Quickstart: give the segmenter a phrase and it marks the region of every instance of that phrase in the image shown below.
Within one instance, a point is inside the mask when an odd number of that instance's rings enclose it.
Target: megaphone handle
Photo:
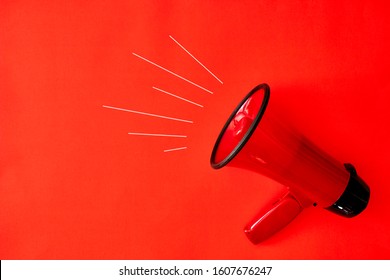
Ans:
[[[284,227],[288,224],[300,213],[303,208],[296,198],[288,191],[283,197],[273,204],[271,208],[262,211],[245,227],[244,231],[246,235],[252,243],[257,244],[261,242],[269,237]]]

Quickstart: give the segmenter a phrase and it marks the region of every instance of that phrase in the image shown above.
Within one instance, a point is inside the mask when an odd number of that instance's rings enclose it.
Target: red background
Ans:
[[[0,9],[0,259],[390,259],[389,149],[390,55],[389,5],[384,1],[337,1],[1,1]],[[208,163],[213,144],[223,124],[232,110],[251,88],[265,81],[271,86],[271,100],[279,101],[289,119],[308,137],[342,162],[352,162],[371,188],[372,193],[369,208],[356,218],[346,219],[319,208],[308,208],[286,228],[262,244],[254,246],[244,236],[242,228],[270,198],[276,190],[276,184],[259,175],[228,168],[214,171]],[[193,125],[105,109],[102,104],[193,120]],[[215,92],[211,95],[133,56],[133,51]],[[173,42],[170,34],[224,81],[223,86]],[[128,135],[129,131],[154,133],[187,134],[187,139],[141,137]],[[205,105],[200,108],[155,91],[153,85]],[[188,145],[188,150],[164,153],[164,149]]]

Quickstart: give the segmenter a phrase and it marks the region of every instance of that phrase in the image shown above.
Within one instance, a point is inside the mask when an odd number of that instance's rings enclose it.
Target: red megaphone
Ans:
[[[224,126],[214,146],[211,157],[211,166],[216,169],[226,166],[242,168],[262,174],[286,186],[286,192],[274,203],[268,208],[259,213],[245,228],[246,235],[255,244],[264,240],[282,228],[295,218],[303,208],[313,205],[317,205],[345,217],[352,217],[362,212],[367,206],[370,194],[369,188],[357,174],[352,164],[343,164],[338,161],[317,147],[305,137],[286,125],[268,104],[270,97],[270,87],[266,84],[261,84],[252,89],[233,112]]]

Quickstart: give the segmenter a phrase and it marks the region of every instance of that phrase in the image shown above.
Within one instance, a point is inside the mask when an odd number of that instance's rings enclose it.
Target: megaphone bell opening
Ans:
[[[260,122],[266,109],[270,96],[270,87],[264,83],[258,85],[250,91],[235,109],[225,124],[217,139],[212,152],[210,161],[213,168],[218,169],[226,165],[237,155],[247,142]]]

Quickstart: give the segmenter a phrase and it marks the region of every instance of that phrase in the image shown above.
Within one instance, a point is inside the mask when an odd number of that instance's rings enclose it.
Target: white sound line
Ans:
[[[161,89],[156,87],[151,87],[154,89],[167,94],[174,97],[182,100],[197,106],[203,108],[203,105],[201,105],[192,101],[189,100],[176,95]]]
[[[185,48],[176,40],[170,35],[168,36],[179,46],[188,54],[198,63],[207,71],[216,79],[222,84],[224,83],[214,74],[204,65],[197,59]]]
[[[104,105],[102,106],[105,108],[107,108],[122,111],[129,112],[137,114],[145,115],[155,117],[172,120],[189,123],[193,123],[193,121],[189,120],[182,119],[165,116],[154,114],[143,112],[126,109],[115,107]]]
[[[211,93],[209,94],[213,94],[213,92],[191,81],[169,70],[147,59],[135,53],[132,53],[132,54],[141,59],[169,73],[191,84],[205,91]]]
[[[184,138],[188,137],[185,135],[179,135],[163,134],[158,134],[146,133],[142,133],[130,132],[127,134],[131,135],[148,136],[165,137],[171,137]]]
[[[175,151],[184,150],[188,148],[186,147],[180,147],[178,148],[168,149],[164,150],[164,152],[168,152]]]

